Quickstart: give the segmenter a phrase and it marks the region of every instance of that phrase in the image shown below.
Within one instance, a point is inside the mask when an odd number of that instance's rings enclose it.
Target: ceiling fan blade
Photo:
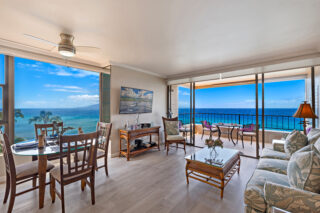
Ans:
[[[100,48],[91,46],[76,46],[76,51],[79,52],[100,52],[101,50]]]
[[[55,43],[41,38],[28,34],[24,34],[24,36],[34,39],[39,41],[44,42],[57,47],[59,45]]]

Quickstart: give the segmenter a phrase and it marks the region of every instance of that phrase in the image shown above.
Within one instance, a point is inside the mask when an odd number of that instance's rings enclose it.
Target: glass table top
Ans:
[[[24,143],[37,143],[36,139],[21,142],[11,145],[11,150],[14,155],[26,156],[30,156],[49,155],[56,154],[60,153],[60,147],[57,139],[52,139],[48,138],[47,137],[45,145],[46,144],[43,148],[38,148],[37,146],[33,147],[23,148],[17,148],[17,145],[20,145]],[[79,142],[81,141],[77,142],[77,149],[82,149],[81,142]],[[75,143],[74,143],[69,144],[74,147]],[[102,140],[99,140],[99,143],[102,143]],[[67,145],[66,143],[66,147],[65,151],[67,151]],[[71,149],[72,150],[75,148]]]
[[[185,159],[196,161],[220,168],[224,167],[230,160],[234,158],[234,156],[239,154],[239,151],[237,150],[225,148],[217,147],[215,149],[206,147],[190,155],[185,157]]]

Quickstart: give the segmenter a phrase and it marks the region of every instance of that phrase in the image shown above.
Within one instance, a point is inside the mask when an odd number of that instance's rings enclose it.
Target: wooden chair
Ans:
[[[177,149],[181,147],[178,146],[178,144],[183,144],[184,146],[183,148],[186,155],[186,141],[184,137],[179,134],[179,129],[178,126],[179,124],[177,123],[178,132],[177,132],[178,134],[170,134],[171,131],[170,130],[167,122],[174,121],[178,122],[178,117],[172,118],[168,118],[162,117],[164,127],[165,139],[165,146],[167,149],[167,154],[168,156],[169,148],[170,144],[176,143],[176,147]]]
[[[112,126],[112,124],[111,123],[99,122],[97,124],[97,130],[99,133],[99,143],[97,153],[97,159],[104,158],[104,164],[99,166],[98,166],[96,162],[96,168],[97,170],[104,167],[105,169],[106,176],[109,176],[108,171],[108,150],[110,137]],[[79,155],[80,158],[82,158],[83,152],[80,152]],[[79,129],[79,134],[81,134],[80,130]]]
[[[12,212],[13,206],[15,201],[15,197],[23,194],[29,192],[38,188],[38,186],[33,186],[33,187],[18,193],[16,191],[17,185],[27,182],[27,181],[36,180],[38,176],[38,161],[34,161],[15,166],[15,163],[8,138],[6,134],[0,134],[0,143],[2,147],[3,152],[5,161],[6,175],[6,185],[4,198],[3,203],[5,204],[7,201],[10,192],[10,200],[7,212],[10,213]],[[55,166],[48,162],[47,165],[47,171],[51,170]]]
[[[97,142],[99,138],[99,132],[95,132],[91,133],[78,135],[62,136],[59,137],[60,151],[60,166],[50,171],[50,191],[52,202],[54,204],[55,200],[56,193],[61,200],[62,206],[62,212],[65,213],[65,209],[64,186],[77,181],[81,181],[81,189],[83,192],[86,182],[90,187],[91,191],[91,195],[92,205],[96,204],[95,203],[95,194],[94,190],[95,180],[95,166],[97,150]],[[60,185],[60,192],[55,188],[56,180]],[[77,158],[75,162],[71,162],[73,152]],[[83,152],[82,158],[79,159],[78,152]],[[63,158],[66,157],[68,163],[64,164]],[[90,181],[87,180],[89,177]]]
[[[252,146],[253,137],[256,137],[256,125],[254,124],[245,124],[247,125],[243,125],[243,127],[238,129],[237,140],[238,143],[238,137],[239,135],[242,141],[242,145],[244,149],[244,144],[243,137],[246,136],[251,138],[251,144]]]
[[[219,135],[219,129],[209,124],[211,123],[205,120],[203,121],[201,121],[202,127],[202,135],[201,139],[203,139],[203,138],[205,131],[209,131],[210,133],[211,138],[212,136],[212,134],[216,132],[218,132]]]
[[[50,124],[37,124],[33,125],[35,126],[35,134],[37,139],[39,135],[40,135],[42,131],[45,131],[46,136],[50,135],[54,135],[57,134],[57,130],[54,129],[54,124],[52,123],[48,123]],[[60,123],[56,123],[56,127],[58,127],[60,132],[62,131],[63,127],[63,122],[58,122]]]

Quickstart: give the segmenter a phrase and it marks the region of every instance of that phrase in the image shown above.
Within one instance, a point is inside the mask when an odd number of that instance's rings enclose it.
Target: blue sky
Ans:
[[[99,73],[73,68],[26,59],[15,57],[15,108],[68,108],[88,106],[99,103]]]
[[[249,84],[251,85],[246,85],[227,87],[223,87],[203,89],[196,89],[196,108],[255,108],[255,84]],[[265,83],[265,108],[297,108],[301,102],[305,100],[305,80],[296,80],[292,81],[288,81]],[[188,88],[179,87],[179,108],[184,108],[189,107],[190,99],[190,94]],[[259,99],[261,104],[261,83],[259,89]]]

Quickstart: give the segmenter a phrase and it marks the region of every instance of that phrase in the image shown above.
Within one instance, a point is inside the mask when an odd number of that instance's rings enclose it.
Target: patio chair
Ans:
[[[243,127],[238,129],[237,138],[237,144],[238,142],[238,137],[239,135],[242,141],[242,145],[244,149],[244,146],[243,137],[246,136],[251,138],[251,144],[252,146],[253,137],[256,137],[256,125],[254,124],[247,124],[243,125]]]
[[[177,145],[179,144],[183,144],[184,146],[183,148],[186,155],[186,141],[184,137],[179,134],[179,124],[178,117],[172,118],[168,118],[162,117],[164,127],[165,141],[165,146],[167,149],[167,154],[168,156],[169,148],[170,144],[176,143],[176,149],[181,148]]]
[[[18,193],[16,191],[17,186],[28,181],[32,181],[37,180],[38,174],[38,161],[34,161],[26,163],[21,164],[16,167],[14,160],[9,141],[7,135],[0,133],[0,144],[2,148],[4,156],[6,175],[6,182],[5,193],[3,202],[4,204],[7,202],[10,192],[10,199],[8,208],[7,213],[11,213],[15,202],[15,197],[31,191],[35,190],[39,188],[38,186],[34,186]],[[53,168],[54,168],[54,165],[48,162],[46,170],[47,172]]]
[[[209,124],[211,123],[205,120],[203,121],[201,121],[202,127],[202,135],[201,139],[203,139],[203,138],[205,131],[210,131],[210,135],[212,138],[212,134],[216,132],[219,134],[219,129]]]
[[[99,138],[99,132],[93,132],[93,133],[65,136],[60,135],[59,139],[60,151],[59,156],[60,162],[60,166],[55,168],[50,171],[50,193],[53,204],[55,200],[56,193],[61,200],[62,208],[62,212],[65,213],[65,202],[64,189],[66,184],[67,185],[81,180],[81,190],[83,191],[87,183],[90,187],[91,191],[91,197],[92,205],[96,204],[95,203],[95,166],[97,150],[97,142]],[[75,162],[71,163],[72,154],[74,153],[76,157],[80,151],[84,153],[81,158],[77,158]],[[56,188],[55,183],[58,182],[60,185],[60,193]],[[64,163],[64,156],[67,160],[67,163]],[[90,181],[87,180],[89,177]]]
[[[183,136],[183,137],[187,138],[188,132],[190,132],[190,128],[186,127],[182,121],[180,119],[179,121],[179,131],[182,132]]]

